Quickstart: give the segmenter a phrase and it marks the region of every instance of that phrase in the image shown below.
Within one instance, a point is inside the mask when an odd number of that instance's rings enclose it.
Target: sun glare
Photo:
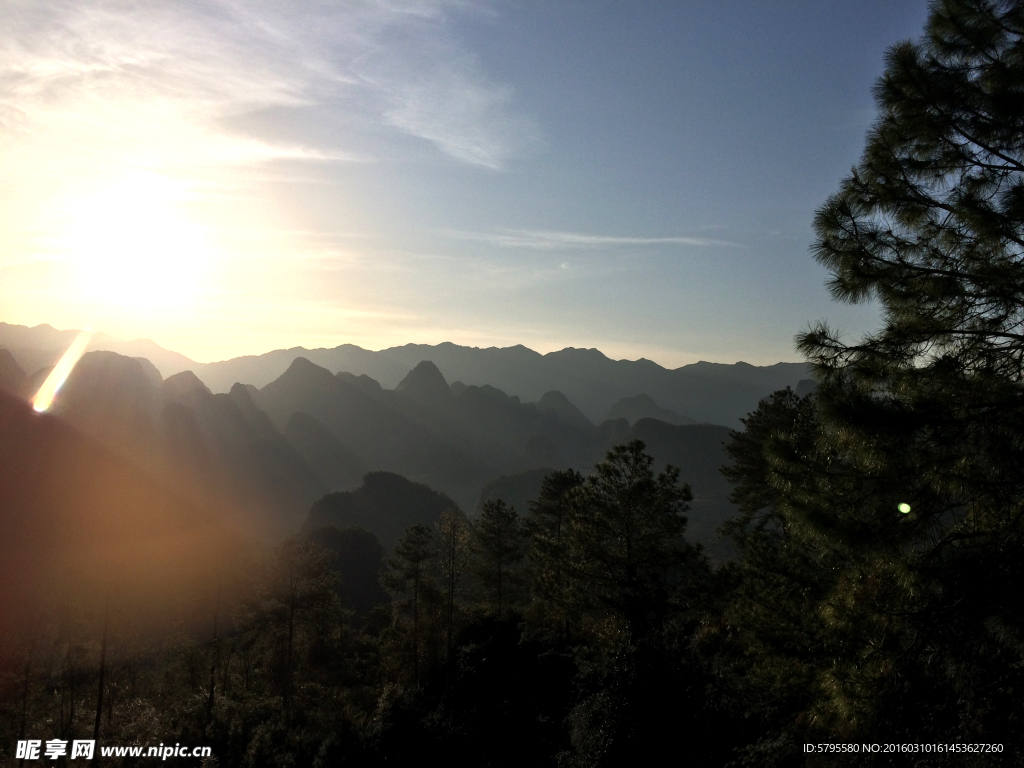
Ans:
[[[88,330],[83,330],[78,335],[45,380],[32,400],[33,409],[37,412],[45,412],[50,408],[58,392],[83,354],[93,334]]]
[[[169,179],[153,174],[135,174],[112,186],[79,199],[72,207],[70,249],[77,270],[81,289],[87,298],[107,304],[139,308],[180,308],[189,304],[199,290],[203,271],[209,260],[209,248],[202,229],[179,213],[178,207],[186,196],[181,186]]]

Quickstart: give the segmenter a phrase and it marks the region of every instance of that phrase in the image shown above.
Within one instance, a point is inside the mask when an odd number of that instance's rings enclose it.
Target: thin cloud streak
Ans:
[[[619,246],[631,246],[681,245],[699,247],[723,247],[744,248],[743,244],[717,239],[678,236],[670,237],[632,237],[593,235],[581,233],[535,230],[508,230],[497,233],[490,233],[456,230],[442,230],[441,234],[457,239],[476,241],[502,247],[541,250],[592,249],[609,248]]]
[[[102,167],[113,159],[172,168],[256,164],[274,160],[366,161],[367,155],[332,146],[305,146],[229,128],[225,121],[266,109],[313,110],[312,120],[327,118],[333,110],[356,111],[365,123],[387,126],[427,141],[452,159],[497,171],[538,134],[531,122],[514,114],[509,88],[489,81],[472,56],[461,50],[445,27],[445,17],[467,6],[440,1],[397,6],[372,1],[323,6],[209,0],[171,5],[115,5],[100,2],[14,3],[5,9],[5,23],[0,32],[0,137],[6,145],[43,153],[73,147]],[[292,123],[298,133],[311,116],[295,114]]]

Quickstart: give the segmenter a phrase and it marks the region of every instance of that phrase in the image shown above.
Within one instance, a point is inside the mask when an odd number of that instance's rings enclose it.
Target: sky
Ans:
[[[920,36],[928,12],[925,0],[673,1],[369,0],[274,2],[219,0],[173,3],[0,0],[0,322],[98,330],[124,338],[147,338],[202,362],[296,346],[331,347],[348,342],[375,350],[411,342],[528,347],[544,353],[566,347],[595,347],[615,358],[647,358],[671,368],[700,360],[765,364],[799,360],[793,335],[822,319],[855,337],[878,323],[877,307],[837,305],[824,285],[828,275],[810,256],[813,215],[857,161],[875,114],[871,91],[891,44]]]

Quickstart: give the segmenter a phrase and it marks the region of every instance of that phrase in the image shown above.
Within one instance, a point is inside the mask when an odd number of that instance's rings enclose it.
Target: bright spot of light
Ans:
[[[897,506],[899,511],[904,514],[909,514],[911,510],[911,506],[907,503],[901,503]]]
[[[37,412],[44,412],[50,408],[56,395],[81,357],[93,334],[87,330],[83,330],[78,335],[48,376],[32,400],[33,409]]]
[[[179,308],[188,304],[199,288],[201,276],[210,258],[210,250],[203,230],[180,213],[181,203],[188,198],[187,190],[173,180],[150,173],[135,173],[124,178],[117,184],[81,197],[72,204],[69,250],[77,270],[80,289],[84,298],[108,304],[140,308]]]

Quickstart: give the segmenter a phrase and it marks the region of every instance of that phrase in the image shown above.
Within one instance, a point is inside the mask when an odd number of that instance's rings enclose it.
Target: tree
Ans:
[[[801,729],[796,724],[802,715],[805,722],[818,699],[818,680],[829,670],[836,647],[829,642],[827,622],[821,621],[821,609],[836,586],[837,565],[843,561],[821,541],[817,519],[832,512],[814,490],[827,467],[838,468],[837,458],[820,447],[821,428],[814,395],[799,397],[787,388],[764,399],[743,421],[744,431],[733,432],[725,450],[733,462],[721,471],[734,483],[730,499],[740,512],[721,529],[736,542],[739,557],[716,574],[724,595],[706,618],[701,649],[718,670],[715,696],[719,703],[733,712],[732,721],[746,725],[731,731],[735,746],[748,753],[752,762],[762,762],[768,754],[787,754],[794,760],[800,759]],[[801,498],[815,501],[800,505]]]
[[[832,272],[831,291],[841,301],[877,300],[883,313],[880,329],[852,344],[821,323],[797,338],[820,384],[813,408],[792,404],[789,415],[802,420],[800,429],[789,429],[778,419],[750,444],[733,443],[749,460],[736,463],[741,495],[760,494],[769,514],[759,532],[747,525],[744,535],[762,558],[774,548],[786,576],[773,593],[778,598],[807,567],[822,577],[808,594],[824,652],[806,721],[827,732],[889,738],[952,737],[1021,743],[1008,692],[1022,685],[1020,662],[1024,622],[1012,606],[1024,573],[1024,252],[1024,3],[999,0],[940,0],[932,3],[924,38],[892,47],[875,93],[879,114],[860,162],[816,215],[814,256]]]
[[[614,447],[586,480],[569,492],[569,509],[565,534],[565,573],[571,585],[572,611],[579,619],[580,628],[573,637],[582,697],[568,716],[574,751],[567,764],[604,766],[648,765],[671,749],[680,736],[680,726],[699,730],[705,698],[702,679],[690,663],[688,648],[692,630],[688,600],[705,585],[707,566],[702,554],[684,540],[687,505],[692,496],[689,486],[679,482],[679,470],[671,465],[656,475],[642,440]]]
[[[566,543],[569,554],[566,564],[569,578],[577,583],[579,595],[589,601],[591,609],[600,613],[608,612],[625,623],[627,630],[639,636],[651,632],[664,616],[671,584],[696,557],[696,552],[684,540],[687,504],[692,497],[689,485],[679,484],[679,469],[669,466],[655,477],[652,469],[653,459],[647,455],[643,441],[636,440],[613,448],[572,496]]]
[[[523,528],[515,509],[499,499],[486,501],[474,528],[473,542],[474,560],[474,574],[486,593],[489,607],[497,618],[504,618],[505,610],[517,595],[518,581],[516,570],[524,558],[526,541]]]
[[[582,475],[573,469],[549,473],[544,479],[537,498],[528,505],[531,515],[527,522],[527,529],[531,538],[531,559],[534,565],[533,583],[534,599],[532,610],[539,624],[554,625],[555,631],[562,642],[569,640],[570,630],[571,587],[568,577],[568,525],[573,492],[584,483]]]
[[[393,595],[402,598],[395,602],[395,619],[396,625],[402,615],[409,614],[412,624],[410,633],[413,679],[417,683],[420,678],[420,667],[422,624],[425,603],[431,602],[436,595],[436,588],[429,569],[430,562],[437,554],[432,545],[432,535],[430,530],[421,524],[416,524],[406,530],[406,534],[396,546],[392,557],[386,560],[381,572],[382,585]]]
[[[269,567],[263,572],[256,602],[249,607],[247,623],[271,644],[275,658],[272,664],[276,671],[286,719],[290,716],[295,687],[294,680],[299,663],[300,649],[310,650],[327,642],[334,629],[343,626],[345,616],[338,598],[338,576],[327,553],[316,544],[292,538],[277,548]]]
[[[438,537],[438,568],[441,578],[444,604],[446,637],[446,660],[451,661],[453,633],[455,623],[456,607],[459,584],[466,569],[469,550],[470,532],[458,511],[449,509],[443,512],[436,526]]]

